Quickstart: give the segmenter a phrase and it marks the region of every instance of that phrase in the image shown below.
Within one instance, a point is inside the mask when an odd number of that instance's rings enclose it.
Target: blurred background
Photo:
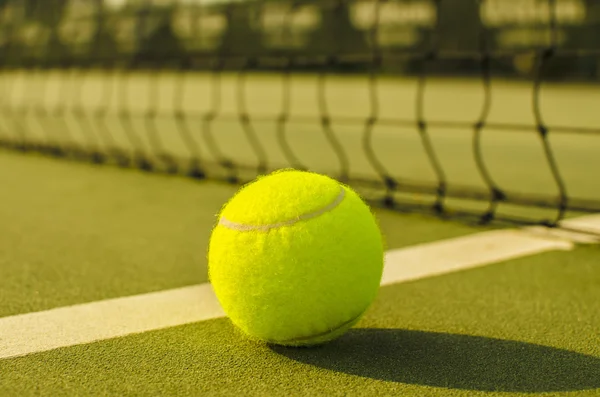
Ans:
[[[600,1],[589,0],[153,0],[0,0],[0,140],[6,148],[163,172],[242,183],[275,168],[292,167],[326,173],[355,186],[374,203],[402,210],[422,210],[442,215],[465,216],[484,223],[494,219],[513,222],[554,224],[568,215],[600,211],[600,191],[595,170],[600,169],[600,89]]]
[[[193,70],[213,70],[215,54],[228,59],[220,68],[224,70],[238,70],[240,66],[257,70],[275,71],[290,68],[296,71],[321,71],[325,65],[332,72],[364,73],[376,66],[379,73],[418,75],[423,73],[422,60],[434,61],[427,70],[429,74],[468,76],[480,74],[482,57],[489,56],[491,70],[498,75],[514,78],[528,78],[535,72],[535,59],[539,49],[558,50],[544,75],[546,79],[557,80],[574,79],[585,81],[597,79],[600,68],[595,51],[600,50],[600,4],[592,0],[329,0],[322,1],[242,0],[1,0],[0,4],[2,29],[0,42],[4,65],[79,66],[126,64],[137,67],[161,65],[166,68],[183,68]]]

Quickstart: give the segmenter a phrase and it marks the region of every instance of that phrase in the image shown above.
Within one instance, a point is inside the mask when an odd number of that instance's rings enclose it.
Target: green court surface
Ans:
[[[0,296],[0,315],[4,316],[78,303],[178,287],[207,281],[206,254],[208,239],[220,208],[238,187],[211,182],[194,182],[186,179],[152,175],[108,167],[102,168],[47,159],[42,157],[26,157],[3,151],[0,157],[0,184],[4,187],[0,209],[3,237],[0,241],[0,277],[3,281],[3,292]],[[390,249],[472,233],[480,230],[464,225],[414,216],[402,216],[389,211],[377,211],[378,219]]]
[[[600,246],[583,244],[569,251],[553,251],[468,270],[382,287],[378,298],[355,329],[333,343],[314,349],[279,348],[246,341],[225,318],[205,321],[12,358],[0,359],[0,396],[259,396],[278,395],[301,396],[525,396],[600,396],[600,317],[597,303],[600,299]],[[201,182],[108,167],[98,167],[0,151],[0,318],[70,305],[206,283],[206,244],[217,212],[237,187],[213,182]],[[435,218],[376,210],[389,250],[479,233],[485,229]]]

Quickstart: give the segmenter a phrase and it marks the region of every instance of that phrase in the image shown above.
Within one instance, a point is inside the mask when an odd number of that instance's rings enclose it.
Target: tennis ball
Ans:
[[[297,346],[319,345],[339,337],[357,322],[376,296],[382,276],[384,255],[382,237],[375,219],[369,208],[352,189],[324,175],[294,170],[281,170],[259,178],[243,187],[222,209],[218,222],[211,234],[208,251],[209,277],[218,300],[231,322],[252,339],[278,345]]]

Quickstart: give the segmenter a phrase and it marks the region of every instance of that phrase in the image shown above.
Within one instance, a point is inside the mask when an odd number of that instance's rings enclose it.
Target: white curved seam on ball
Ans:
[[[315,218],[327,212],[331,211],[341,204],[345,197],[346,191],[342,186],[340,192],[334,201],[326,206],[316,211],[302,215],[296,218],[277,223],[265,225],[249,225],[231,221],[222,216],[219,221],[219,225],[238,231],[260,231],[265,232],[269,230],[286,226],[290,226],[298,222],[310,219]]]

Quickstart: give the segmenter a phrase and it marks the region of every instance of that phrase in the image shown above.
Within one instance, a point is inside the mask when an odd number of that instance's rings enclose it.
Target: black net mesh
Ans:
[[[466,216],[485,223],[493,220],[554,225],[569,214],[600,211],[600,191],[594,169],[600,169],[600,92],[595,85],[600,73],[600,2],[593,0],[183,0],[0,0],[0,140],[5,147],[123,166],[241,183],[276,168],[289,167],[324,172],[357,187],[369,201],[400,210],[427,210],[442,215]]]

